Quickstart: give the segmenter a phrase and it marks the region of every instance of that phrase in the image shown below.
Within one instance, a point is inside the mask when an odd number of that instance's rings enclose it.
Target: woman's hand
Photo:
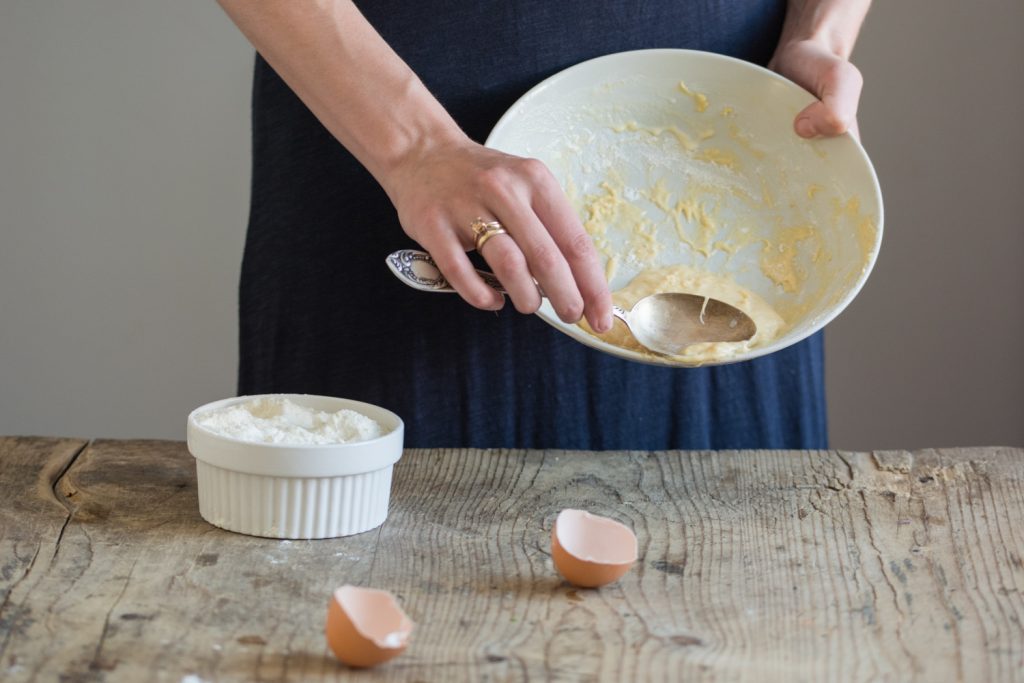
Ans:
[[[870,0],[789,0],[781,37],[769,68],[792,80],[820,98],[796,115],[794,126],[797,134],[805,138],[839,135],[848,131],[858,138],[856,115],[863,82],[860,71],[848,61],[870,5]]]
[[[770,64],[770,68],[800,85],[818,97],[819,101],[809,105],[797,115],[793,124],[796,131],[801,137],[834,136],[850,131],[854,136],[858,136],[856,117],[863,79],[858,69],[849,61],[831,51],[823,42],[811,39],[787,43],[780,46]]]
[[[485,284],[472,267],[465,252],[476,246],[471,224],[478,218],[500,221],[509,234],[492,236],[482,248],[483,255],[521,312],[532,313],[541,305],[535,277],[561,319],[574,324],[584,315],[595,331],[607,331],[612,325],[610,294],[596,250],[557,182],[541,162],[506,155],[472,142],[417,77],[366,20],[350,0],[335,0],[313,3],[284,0],[218,0],[260,52],[331,133],[372,173],[391,197],[405,231],[431,254],[445,276],[466,301],[482,309],[500,309],[504,297]]]
[[[381,182],[396,207],[405,232],[429,252],[448,281],[469,304],[485,310],[498,310],[505,298],[482,281],[465,254],[476,246],[471,224],[478,218],[499,221],[508,233],[489,238],[480,253],[509,293],[517,311],[533,314],[541,304],[538,282],[561,320],[575,324],[584,316],[595,331],[604,332],[612,327],[611,298],[597,251],[557,181],[542,162],[510,155],[484,147],[465,137],[428,145],[408,155],[388,171]]]

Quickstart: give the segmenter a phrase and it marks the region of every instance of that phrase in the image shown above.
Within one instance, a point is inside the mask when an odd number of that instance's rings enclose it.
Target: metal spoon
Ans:
[[[691,344],[706,342],[735,342],[750,339],[756,331],[755,323],[742,311],[721,301],[698,295],[685,293],[658,293],[643,298],[628,311],[613,305],[613,314],[626,324],[637,341],[651,351],[670,356],[679,355]],[[403,283],[418,290],[432,292],[455,292],[427,252],[406,249],[397,251],[389,255],[386,260],[388,267]],[[487,284],[503,294],[508,294],[493,273],[477,270]]]

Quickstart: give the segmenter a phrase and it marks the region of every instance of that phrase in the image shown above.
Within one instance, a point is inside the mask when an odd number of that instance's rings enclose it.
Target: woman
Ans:
[[[528,88],[563,68],[602,54],[641,48],[672,47],[715,51],[770,66],[821,97],[797,116],[793,126],[800,136],[837,135],[853,126],[862,80],[848,60],[869,0],[724,0],[627,3],[623,0],[515,0],[454,4],[437,0],[409,3],[402,0],[296,2],[292,0],[220,0],[224,8],[258,50],[253,101],[253,175],[251,216],[243,264],[240,303],[240,393],[297,392],[337,395],[384,405],[406,419],[406,445],[610,449],[725,448],[824,448],[827,444],[820,335],[765,358],[733,365],[698,369],[669,369],[630,363],[583,347],[531,316],[500,310],[505,300],[476,276],[466,252],[475,248],[474,219],[497,220],[508,232],[489,235],[479,254],[504,284],[518,313],[534,313],[540,302],[533,278],[542,285],[559,317],[573,323],[584,317],[599,332],[611,327],[610,294],[595,250],[558,184],[542,164],[484,148],[479,144],[502,113]],[[462,298],[422,295],[396,282],[383,264],[386,253],[410,245],[409,237],[431,253]]]

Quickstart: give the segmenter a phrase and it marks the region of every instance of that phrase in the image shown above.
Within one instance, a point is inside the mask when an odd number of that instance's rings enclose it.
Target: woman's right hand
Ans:
[[[518,312],[535,313],[541,302],[536,279],[561,320],[574,324],[585,316],[592,329],[602,333],[612,327],[611,298],[598,253],[556,179],[541,161],[508,155],[463,138],[427,146],[403,157],[381,180],[398,212],[404,231],[430,253],[447,280],[469,304],[481,309],[496,310],[504,305],[504,297],[484,282],[472,266],[466,253],[475,248],[475,236],[470,225],[478,218],[499,221],[509,234],[494,235],[483,246],[480,253],[508,292]]]
[[[273,67],[332,134],[372,173],[391,197],[405,232],[431,253],[442,272],[466,301],[482,309],[499,309],[504,298],[484,283],[471,265],[465,252],[476,247],[471,225],[478,218],[500,221],[509,234],[492,236],[482,247],[483,256],[509,293],[518,311],[533,314],[541,304],[534,277],[563,321],[575,323],[584,315],[595,331],[606,331],[612,326],[611,299],[596,250],[557,182],[541,162],[507,155],[472,142],[418,78],[368,22],[351,0],[305,3],[288,0],[219,0],[222,6]]]

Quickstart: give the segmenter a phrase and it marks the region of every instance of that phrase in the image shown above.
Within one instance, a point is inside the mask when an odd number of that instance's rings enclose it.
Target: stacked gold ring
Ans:
[[[480,252],[486,242],[494,236],[502,234],[508,234],[506,229],[497,220],[486,221],[478,216],[470,226],[475,236],[475,247],[477,252]]]

